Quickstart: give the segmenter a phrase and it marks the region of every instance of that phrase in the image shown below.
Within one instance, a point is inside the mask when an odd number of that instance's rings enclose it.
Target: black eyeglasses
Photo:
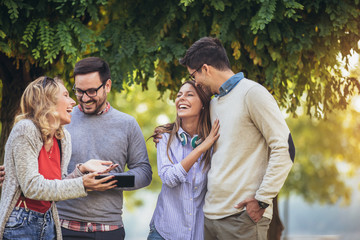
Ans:
[[[53,81],[51,82],[55,82],[56,81],[52,78],[45,76],[43,79],[42,83],[42,87],[45,88],[48,82]]]
[[[107,81],[106,81],[102,83],[99,87],[95,89],[95,88],[85,90],[81,90],[81,89],[75,87],[75,84],[72,89],[77,97],[81,97],[85,94],[89,97],[95,97],[97,96],[97,92],[101,87],[105,86],[105,85]]]
[[[203,64],[198,68],[194,71],[194,72],[189,75],[189,79],[193,81],[195,81],[195,73],[201,69],[203,65]]]

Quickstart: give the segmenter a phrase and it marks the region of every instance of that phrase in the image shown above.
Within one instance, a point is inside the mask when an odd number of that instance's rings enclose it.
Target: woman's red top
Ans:
[[[53,145],[48,153],[43,146],[39,154],[38,161],[39,173],[44,176],[45,179],[52,180],[57,179],[61,179],[61,169],[60,164],[61,160],[60,155],[60,151],[57,139],[54,136],[53,141]],[[51,201],[44,201],[29,199],[21,196],[18,201],[16,205],[17,207],[21,200],[25,199],[27,207],[28,208],[34,211],[44,213],[50,209],[51,205]],[[20,203],[20,207],[25,207],[24,202]]]

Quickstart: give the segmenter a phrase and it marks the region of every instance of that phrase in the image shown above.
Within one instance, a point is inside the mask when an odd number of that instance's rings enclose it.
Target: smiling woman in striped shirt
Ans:
[[[147,240],[162,239],[178,240],[182,239],[191,240],[203,239],[204,214],[202,209],[204,204],[204,198],[206,191],[207,173],[209,169],[211,150],[213,143],[218,139],[219,135],[218,131],[220,126],[217,120],[211,129],[209,110],[209,106],[210,96],[206,93],[192,81],[188,81],[183,84],[178,93],[175,102],[177,112],[177,116],[175,122],[160,126],[155,129],[155,133],[152,137],[163,134],[157,145],[157,157],[158,173],[162,181],[162,187],[150,225],[150,232]]]

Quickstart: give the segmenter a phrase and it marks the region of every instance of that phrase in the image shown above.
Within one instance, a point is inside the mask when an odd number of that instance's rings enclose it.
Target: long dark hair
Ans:
[[[211,96],[203,91],[201,87],[197,87],[194,81],[187,81],[182,84],[181,88],[184,84],[189,84],[193,86],[197,93],[203,105],[203,109],[201,110],[198,124],[197,129],[197,133],[199,138],[203,140],[208,136],[211,130],[211,125],[210,116],[209,105],[211,98]],[[154,133],[150,138],[163,133],[169,133],[170,135],[167,145],[167,155],[170,161],[173,163],[170,157],[169,152],[169,148],[181,125],[181,120],[177,114],[175,122],[162,125],[155,128]],[[204,170],[210,163],[211,153],[211,149],[208,149],[202,156],[201,161],[204,161]]]

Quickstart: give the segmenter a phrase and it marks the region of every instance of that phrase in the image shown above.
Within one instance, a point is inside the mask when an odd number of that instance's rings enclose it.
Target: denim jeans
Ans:
[[[55,227],[51,209],[50,209],[45,213],[41,213],[24,208],[20,208],[16,207],[12,212],[5,226],[3,238],[5,240],[12,240],[17,239],[26,240],[30,240],[34,239],[38,240],[51,240],[56,238]]]
[[[165,240],[157,231],[154,225],[151,225],[150,227],[150,231],[148,236],[147,239],[148,240]]]

